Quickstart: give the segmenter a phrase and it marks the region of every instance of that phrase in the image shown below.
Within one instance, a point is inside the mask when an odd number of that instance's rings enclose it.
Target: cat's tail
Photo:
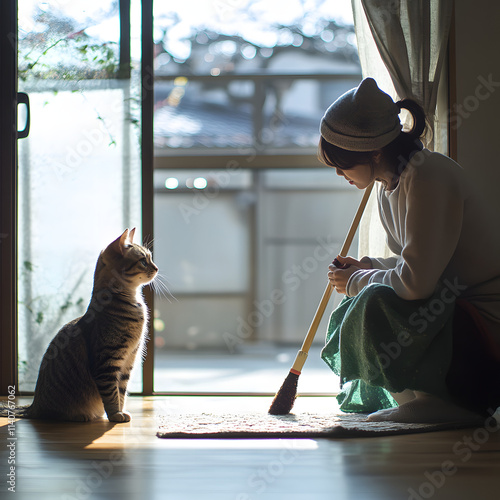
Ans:
[[[0,417],[13,418],[34,418],[32,414],[32,404],[30,405],[17,406],[13,404],[14,403],[10,402],[0,402]]]

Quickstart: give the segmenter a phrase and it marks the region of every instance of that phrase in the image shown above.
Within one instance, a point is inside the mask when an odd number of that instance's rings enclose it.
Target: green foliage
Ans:
[[[118,67],[118,46],[115,42],[95,43],[82,32],[75,36],[67,35],[54,40],[26,38],[19,41],[19,65],[18,74],[20,79],[24,81],[30,77],[40,79],[63,80],[98,79],[104,79],[115,78]]]
[[[32,272],[34,271],[34,267],[32,263],[29,261],[24,261],[23,263],[23,267],[25,271]]]
[[[84,300],[81,296],[76,302],[73,302],[70,300],[68,298],[64,304],[60,306],[60,311],[63,312],[70,308],[70,307],[74,306],[78,307],[82,305]]]
[[[57,324],[59,323],[66,312],[74,309],[74,313],[80,313],[84,304],[84,298],[82,297],[75,299],[73,297],[84,277],[85,273],[82,273],[73,285],[71,289],[63,300],[62,305],[55,305],[53,300],[48,297],[41,296],[32,298],[26,303],[19,300],[19,304],[24,306],[27,310],[32,319],[37,325],[41,325],[47,322],[47,316]],[[35,268],[32,262],[26,261],[23,264],[23,271],[29,272],[33,272]]]

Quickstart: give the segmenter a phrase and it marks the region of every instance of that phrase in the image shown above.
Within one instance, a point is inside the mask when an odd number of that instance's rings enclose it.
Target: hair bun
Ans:
[[[426,118],[425,113],[422,107],[413,99],[406,98],[395,102],[396,105],[400,110],[403,109],[407,110],[412,116],[413,120],[413,125],[411,130],[407,133],[414,139],[420,138],[423,134],[426,128]]]

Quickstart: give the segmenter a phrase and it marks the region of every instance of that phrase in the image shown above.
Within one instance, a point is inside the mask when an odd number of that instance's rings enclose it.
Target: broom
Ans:
[[[316,333],[333,290],[332,285],[328,282],[322,298],[311,323],[301,348],[298,352],[294,363],[282,386],[276,394],[268,412],[273,415],[285,415],[290,412],[296,399],[298,379],[307,358],[309,350],[314,339]],[[366,189],[341,250],[340,255],[345,256],[348,252],[373,187],[373,181]],[[338,267],[342,267],[336,258],[333,263]]]

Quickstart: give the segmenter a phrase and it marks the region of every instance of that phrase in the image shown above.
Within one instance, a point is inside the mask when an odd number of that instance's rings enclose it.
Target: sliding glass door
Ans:
[[[29,136],[18,144],[18,366],[20,391],[33,391],[41,357],[48,343],[62,325],[85,312],[91,294],[94,268],[100,251],[127,228],[136,227],[141,238],[141,181],[140,126],[141,111],[140,62],[140,27],[130,23],[130,19],[140,19],[140,3],[109,0],[73,2],[18,0],[18,89],[29,96],[31,124]],[[132,390],[142,391],[140,369],[134,380]]]

